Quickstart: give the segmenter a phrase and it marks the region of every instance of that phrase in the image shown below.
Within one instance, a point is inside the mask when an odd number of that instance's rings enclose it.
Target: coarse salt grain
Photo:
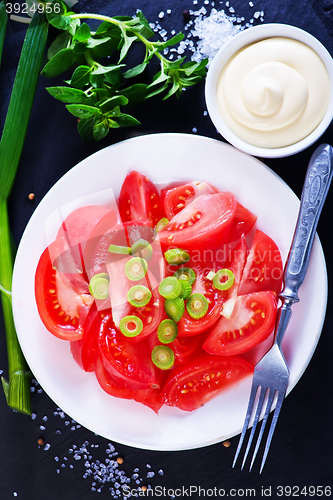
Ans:
[[[210,14],[207,18],[201,13],[195,21],[192,34],[199,39],[193,51],[192,59],[198,62],[207,57],[211,61],[215,56],[220,48],[231,38],[244,29],[244,26],[232,23],[234,18],[226,15],[224,11],[218,11],[213,8]]]

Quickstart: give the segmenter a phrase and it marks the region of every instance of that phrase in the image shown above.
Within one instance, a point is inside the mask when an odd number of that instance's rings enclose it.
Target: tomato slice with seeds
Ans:
[[[89,293],[88,284],[84,279],[81,273],[67,272],[61,272],[52,266],[54,261],[51,255],[57,254],[63,243],[56,241],[45,249],[38,263],[35,275],[35,294],[38,311],[41,319],[46,328],[54,335],[59,338],[65,340],[77,340],[83,337],[85,323],[94,300]],[[73,271],[74,263],[69,260],[70,253],[66,252],[66,262],[65,267],[70,267],[64,270]]]
[[[146,389],[159,386],[156,373],[155,367],[151,360],[151,351],[148,344],[145,341],[140,343],[139,351],[140,355],[138,355],[138,346],[134,343],[115,328],[111,313],[102,320],[98,340],[99,352],[105,368],[117,382],[124,384],[125,388],[134,389]]]
[[[223,242],[228,230],[231,225],[236,211],[237,203],[236,199],[232,193],[226,192],[207,195],[203,195],[195,199],[180,212],[174,216],[164,230],[159,233],[159,239],[163,248],[170,246],[178,247],[191,250],[206,248],[215,248]]]
[[[255,234],[243,273],[238,293],[240,295],[267,290],[271,290],[277,294],[281,291],[283,275],[283,268],[281,254],[276,244],[268,235],[258,229]]]
[[[119,210],[121,218],[123,222],[134,221],[151,221],[155,226],[160,219],[164,217],[164,212],[162,209],[158,192],[154,184],[144,175],[136,171],[131,171],[125,179],[120,192],[119,201]]]
[[[269,290],[262,292],[257,292],[247,295],[238,296],[234,309],[230,318],[226,318],[222,317],[212,330],[209,336],[203,345],[203,349],[208,353],[222,356],[234,356],[248,351],[262,342],[267,339],[274,329],[277,311],[277,306],[275,294]]]
[[[162,190],[161,194],[161,198],[163,202],[166,217],[170,220],[178,213],[182,210],[191,202],[196,198],[202,195],[217,193],[219,190],[207,182],[192,182],[169,189]]]
[[[207,354],[203,354],[190,363],[176,367],[171,374],[164,388],[164,400],[167,405],[171,406],[175,406],[185,411],[192,411],[202,406],[218,394],[228,389],[241,380],[253,373],[253,366],[246,361],[238,357],[232,357],[212,356]]]

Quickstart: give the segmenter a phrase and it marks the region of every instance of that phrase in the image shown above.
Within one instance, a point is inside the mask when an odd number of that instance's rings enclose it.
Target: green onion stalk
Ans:
[[[30,373],[19,344],[13,319],[11,293],[13,268],[15,253],[8,215],[8,201],[19,165],[39,76],[45,51],[48,31],[48,24],[43,14],[36,13],[29,26],[24,40],[3,130],[0,142],[0,285],[0,289],[6,335],[8,362],[8,381],[2,378],[2,382],[8,405],[15,410],[27,414],[31,414],[30,385]],[[6,28],[7,16],[3,0],[0,4],[0,47],[2,52],[4,34]]]

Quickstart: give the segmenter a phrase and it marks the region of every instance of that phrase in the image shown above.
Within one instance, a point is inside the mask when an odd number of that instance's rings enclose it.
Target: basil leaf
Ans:
[[[106,124],[104,120],[100,122],[96,122],[93,127],[93,136],[96,141],[100,141],[100,140],[104,139],[109,132],[109,128]]]
[[[118,106],[125,105],[128,103],[128,98],[122,95],[117,95],[119,96],[114,96],[106,100],[99,104],[100,110],[104,113],[108,112],[112,110],[116,107]]]
[[[57,28],[62,30],[66,30],[70,27],[71,21],[70,17],[66,16],[67,8],[65,3],[61,0],[59,2],[52,4],[53,8],[52,12],[47,12],[46,15],[47,19],[51,25]]]
[[[139,75],[140,74],[144,71],[148,64],[148,61],[144,61],[144,62],[126,71],[123,76],[126,78],[132,78]]]
[[[142,124],[137,120],[137,119],[130,115],[121,113],[120,115],[113,118],[113,119],[120,127],[133,126]]]
[[[149,91],[146,84],[144,84],[138,83],[124,89],[120,92],[126,97],[127,97],[129,105],[135,106],[145,100],[149,94]]]
[[[124,67],[126,65],[118,65],[102,66],[101,64],[97,63],[95,63],[93,68],[92,69],[92,74],[96,75],[101,74],[109,73],[109,72],[118,70],[120,67]]]
[[[92,98],[87,96],[85,92],[79,89],[69,87],[60,86],[56,87],[49,87],[45,89],[55,98],[62,102],[70,104],[75,104],[84,103],[89,104]]]
[[[94,140],[93,130],[94,122],[94,118],[82,118],[78,123],[78,124],[77,128],[80,135],[84,141],[90,141]]]
[[[48,50],[47,55],[48,59],[50,59],[55,55],[61,50],[67,48],[68,48],[70,37],[67,31],[63,32],[61,32],[54,40],[51,44]]]
[[[41,72],[42,76],[50,78],[57,76],[71,67],[74,62],[75,62],[76,58],[71,47],[62,49],[56,53],[48,63],[44,67]]]
[[[90,83],[95,89],[100,88],[102,88],[104,84],[104,80],[103,75],[99,74],[95,75],[97,74],[90,73],[89,79]],[[104,91],[105,89],[107,93],[107,91],[105,88]]]
[[[118,62],[119,63],[125,58],[133,42],[137,40],[137,37],[135,36],[129,37],[125,34],[123,34],[123,44],[121,48],[120,55]]]
[[[88,84],[89,84],[90,79],[90,75],[92,68],[88,66],[84,65],[80,65],[80,66],[76,68],[71,78],[70,83],[73,86],[77,88],[83,88]]]
[[[70,104],[66,106],[66,107],[70,113],[79,118],[89,118],[94,116],[100,114],[100,112],[99,108],[93,106],[87,105],[82,105]]]
[[[89,26],[85,23],[83,23],[75,33],[73,40],[74,42],[78,42],[82,43],[87,41],[91,36],[91,32]]]
[[[105,37],[101,38],[90,38],[87,42],[86,47],[90,49],[93,48],[94,48],[99,45],[107,43],[109,40],[110,42],[110,37]]]

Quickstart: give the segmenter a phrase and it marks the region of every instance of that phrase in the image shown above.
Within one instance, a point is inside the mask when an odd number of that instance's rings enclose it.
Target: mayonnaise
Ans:
[[[238,52],[225,66],[220,76],[217,87],[219,110],[224,120],[234,134],[246,142],[260,147],[271,148],[278,148],[290,145],[303,139],[316,128],[324,116],[328,106],[330,95],[330,85],[329,78],[325,65],[313,49],[296,40],[282,37],[273,37],[250,45]]]

